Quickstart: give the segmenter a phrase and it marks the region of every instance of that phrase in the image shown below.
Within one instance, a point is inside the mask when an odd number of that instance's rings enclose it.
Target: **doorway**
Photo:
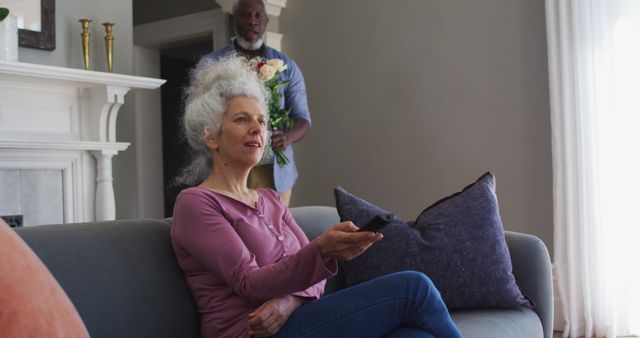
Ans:
[[[167,81],[161,88],[162,123],[163,169],[164,193],[164,207],[165,217],[171,217],[175,200],[179,192],[186,187],[178,185],[175,181],[181,170],[187,163],[189,156],[189,149],[186,139],[184,139],[181,127],[181,121],[184,110],[184,92],[190,81],[190,73],[202,56],[212,51],[213,47],[209,38],[201,41],[192,42],[182,45],[160,50],[160,76]]]
[[[184,164],[187,155],[185,144],[180,145],[179,130],[179,119],[181,110],[183,89],[186,84],[188,70],[193,67],[201,55],[225,45],[229,42],[229,18],[220,8],[152,22],[134,26],[134,73],[141,76],[158,77],[169,80],[156,95],[136,95],[136,109],[143,112],[144,118],[140,118],[135,127],[137,152],[136,160],[138,168],[145,168],[135,173],[139,187],[137,197],[138,205],[148,205],[148,208],[143,208],[138,216],[144,218],[171,217],[176,195],[181,189],[173,184],[176,175]],[[145,121],[145,117],[157,118],[161,116],[162,127],[158,122],[156,137],[151,137],[151,133],[145,132],[149,125]],[[157,170],[157,175],[149,175],[149,171]]]

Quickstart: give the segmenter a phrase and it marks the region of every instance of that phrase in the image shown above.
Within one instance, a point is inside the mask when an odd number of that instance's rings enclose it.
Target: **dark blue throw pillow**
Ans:
[[[347,285],[351,286],[390,273],[405,270],[414,270],[423,272],[430,277],[439,290],[449,310],[475,309],[493,307],[511,308],[516,307],[533,307],[520,291],[512,273],[512,266],[495,193],[495,180],[493,174],[487,173],[455,195],[444,198],[423,210],[414,222],[407,223],[398,218],[379,232],[384,233],[384,239],[376,243],[360,256],[344,264]],[[335,188],[335,194],[337,210],[342,221],[351,220],[355,225],[367,223],[375,214],[388,212],[339,188]]]

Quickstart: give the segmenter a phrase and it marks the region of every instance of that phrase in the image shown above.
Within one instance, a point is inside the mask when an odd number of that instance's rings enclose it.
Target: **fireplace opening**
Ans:
[[[23,215],[2,215],[0,218],[8,225],[13,228],[19,227],[23,227]]]

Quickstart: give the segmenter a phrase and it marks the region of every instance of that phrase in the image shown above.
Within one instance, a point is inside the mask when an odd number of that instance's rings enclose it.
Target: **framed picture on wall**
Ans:
[[[11,14],[15,15],[18,20],[18,46],[46,50],[54,50],[56,46],[55,31],[55,0],[0,0],[0,6],[8,8]]]

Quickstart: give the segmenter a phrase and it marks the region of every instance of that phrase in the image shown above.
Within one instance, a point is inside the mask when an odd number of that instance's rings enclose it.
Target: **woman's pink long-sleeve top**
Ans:
[[[259,201],[254,208],[229,197],[203,188],[194,187],[182,191],[176,200],[171,231],[172,243],[179,265],[184,272],[186,281],[193,295],[201,316],[201,337],[248,337],[248,315],[267,300],[291,294],[316,300],[323,294],[325,279],[336,273],[337,265],[335,261],[325,264],[316,243],[309,241],[275,191],[268,189],[258,189]]]

